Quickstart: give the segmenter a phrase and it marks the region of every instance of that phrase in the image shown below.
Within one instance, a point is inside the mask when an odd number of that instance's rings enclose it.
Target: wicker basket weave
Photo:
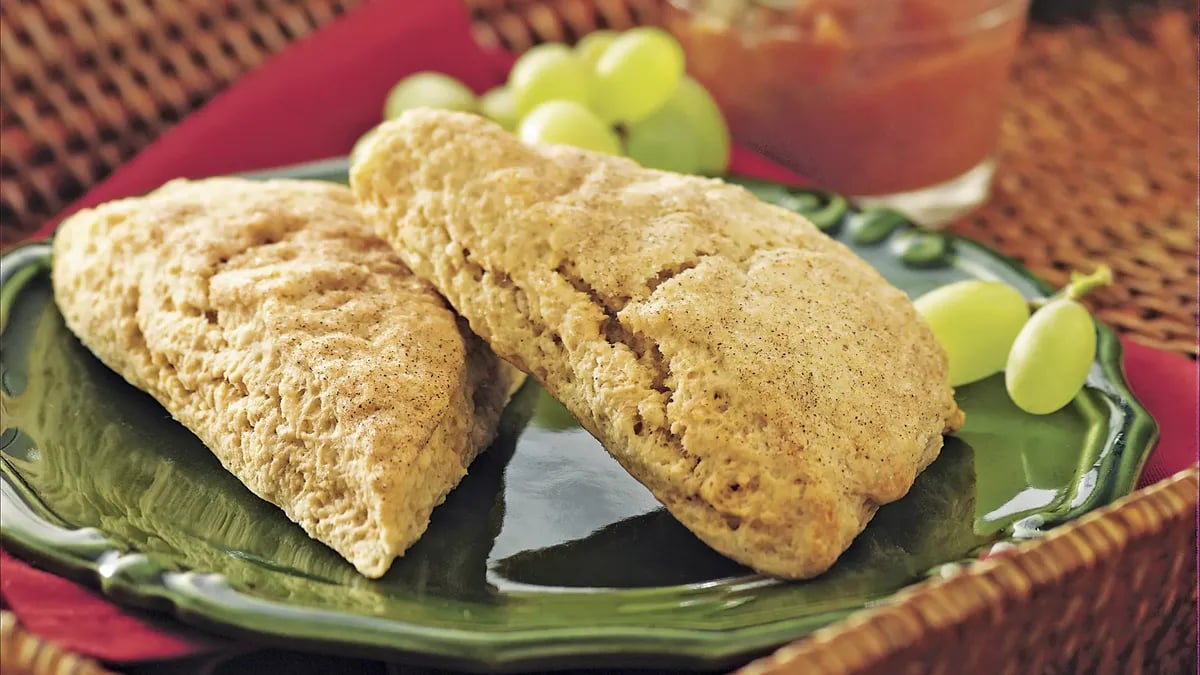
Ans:
[[[1197,354],[1196,68],[1195,3],[1189,9],[1142,12],[1032,30],[1016,65],[1014,92],[999,148],[1001,166],[994,200],[955,228],[1016,257],[1052,283],[1063,283],[1069,270],[1108,262],[1121,283],[1090,298],[1099,316],[1143,343],[1188,354]],[[1004,557],[947,580],[925,584],[747,667],[749,673],[905,674],[978,673],[1196,673],[1196,499],[1198,470],[1194,468]],[[360,0],[177,0],[169,4],[142,0],[6,0],[0,4],[0,239],[11,244],[244,71]],[[545,39],[571,41],[598,27],[622,28],[657,21],[660,0],[469,0],[479,42],[520,50]],[[98,665],[39,642],[4,612],[0,616],[2,672],[100,674]]]
[[[40,640],[23,629],[12,612],[0,610],[0,674],[9,675],[112,675],[109,671],[98,665],[95,661],[72,654],[51,643]]]
[[[174,0],[159,4],[147,0],[4,0],[0,5],[0,239],[9,245],[44,221],[234,79],[361,0]]]
[[[865,611],[742,669],[743,675],[957,675],[963,673],[1009,675],[1065,673],[1148,675],[1196,672],[1196,548],[1197,468],[1193,468],[1051,532],[1043,541],[1025,545],[1010,557],[987,561],[958,576],[923,584],[899,593],[879,608]]]

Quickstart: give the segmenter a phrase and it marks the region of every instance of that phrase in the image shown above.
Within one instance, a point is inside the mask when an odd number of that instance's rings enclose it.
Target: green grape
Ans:
[[[629,125],[626,143],[627,154],[646,167],[685,173],[721,174],[727,169],[729,154],[729,134],[723,118],[715,103],[701,85],[690,78],[685,77],[663,107],[638,122]]]
[[[421,107],[426,107],[474,112],[478,103],[474,93],[458,80],[443,74],[434,72],[420,72],[403,79],[392,88],[387,97],[384,110],[384,119],[391,119],[397,117],[406,110]]]
[[[1004,368],[1014,341],[1030,316],[1028,304],[1020,292],[1004,283],[992,281],[970,280],[953,283],[934,290],[920,297],[914,304],[918,312],[930,327],[948,356],[950,385],[957,386],[983,379],[1000,371]]]
[[[479,110],[486,117],[496,122],[505,129],[511,131],[515,129],[519,121],[515,108],[515,101],[511,91],[505,86],[501,86],[492,89],[482,95],[479,100]]]
[[[376,136],[378,131],[378,127],[374,127],[365,133],[356,141],[351,150],[349,156],[349,164],[353,166],[369,144],[372,138]]]
[[[610,122],[634,123],[643,119],[664,105],[674,92],[684,73],[684,54],[680,44],[670,35],[658,28],[640,27],[621,33],[604,52],[595,67],[595,96],[591,103],[600,117]]]
[[[1052,413],[1066,405],[1077,395],[1084,385],[1096,353],[1096,329],[1092,317],[1083,305],[1069,298],[1060,298],[1050,302],[1035,312],[1020,332],[1012,346],[1006,365],[1006,386],[1010,397],[1016,405],[1026,412],[1039,415]]]
[[[599,30],[586,34],[575,46],[575,52],[587,66],[594,69],[600,58],[607,49],[616,39],[620,33],[608,30]]]
[[[664,107],[674,110],[687,118],[697,143],[698,172],[709,175],[720,175],[725,173],[728,167],[730,152],[730,133],[724,117],[716,103],[706,89],[700,83],[685,75]]]
[[[564,100],[587,104],[592,94],[591,74],[586,64],[564,45],[556,43],[548,43],[536,46],[524,53],[513,66],[508,79],[508,87],[513,95],[517,116],[522,117],[544,102],[555,100]]]
[[[614,155],[620,155],[620,141],[615,132],[592,112],[579,103],[568,101],[550,101],[539,105],[520,122],[519,133],[521,140],[527,143],[552,144],[563,144]]]
[[[626,138],[626,154],[644,167],[682,173],[696,173],[699,169],[699,143],[688,117],[673,107],[664,107],[643,120],[628,127]]]

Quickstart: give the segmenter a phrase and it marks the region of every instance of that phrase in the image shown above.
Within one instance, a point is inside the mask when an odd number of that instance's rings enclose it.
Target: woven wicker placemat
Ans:
[[[1174,10],[1123,18],[1106,14],[1093,23],[1033,28],[1015,65],[1013,93],[999,143],[999,165],[993,197],[981,210],[956,225],[955,230],[1023,261],[1032,271],[1055,285],[1067,284],[1071,269],[1091,271],[1099,262],[1112,266],[1118,282],[1087,299],[1099,318],[1152,347],[1197,354],[1197,98],[1195,16]]]
[[[154,3],[149,0],[4,0],[0,5],[0,245],[10,245],[33,230],[233,80],[362,0],[254,0],[174,0]]]

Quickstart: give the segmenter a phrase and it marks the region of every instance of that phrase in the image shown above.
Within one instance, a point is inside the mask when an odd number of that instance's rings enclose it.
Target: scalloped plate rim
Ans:
[[[648,632],[644,626],[590,628],[587,634],[560,636],[541,628],[476,633],[468,654],[463,654],[464,636],[472,632],[460,629],[431,627],[389,619],[291,605],[248,595],[224,584],[233,601],[252,607],[234,607],[217,600],[208,604],[181,590],[189,579],[220,575],[159,569],[150,580],[107,575],[101,569],[101,557],[110,562],[128,554],[105,536],[103,549],[92,556],[56,548],[53,536],[82,531],[47,522],[48,513],[4,458],[0,458],[0,502],[23,511],[24,524],[8,515],[0,519],[0,538],[8,548],[69,578],[81,580],[119,602],[169,612],[184,622],[226,634],[249,636],[268,644],[352,655],[402,656],[408,663],[490,672],[577,666],[657,666],[714,668],[738,663],[855,612],[860,606],[716,631],[676,628]],[[1121,366],[1122,345],[1112,329],[1098,321],[1098,362],[1109,386],[1101,391],[1118,403],[1123,422],[1107,489],[1089,494],[1087,511],[1131,492],[1157,437],[1157,425],[1130,390]],[[49,252],[48,240],[29,242],[4,253],[3,303],[7,311],[10,279],[32,265],[44,264]],[[346,171],[347,159],[337,158],[242,174],[247,177],[319,178]],[[952,247],[968,247],[1010,269],[1045,291],[1051,288],[1016,261],[962,236],[945,234]],[[298,611],[302,614],[282,622],[279,615]],[[266,626],[255,618],[272,617]],[[301,630],[279,630],[293,624]],[[262,614],[249,611],[261,604]],[[754,179],[759,184],[783,185]]]

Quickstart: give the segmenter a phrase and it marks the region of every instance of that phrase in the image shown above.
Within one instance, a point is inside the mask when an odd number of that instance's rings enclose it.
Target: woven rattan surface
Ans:
[[[967,572],[906,590],[878,608],[867,610],[744,668],[739,675],[951,675],[981,673],[1012,675],[1066,673],[1108,675],[1196,673],[1196,521],[1198,469],[1193,468],[1054,531],[1041,541],[1025,545],[1014,556],[977,564]]]
[[[1021,51],[1014,73],[1014,94],[999,143],[999,168],[993,198],[979,212],[956,225],[957,231],[1020,259],[1036,273],[1057,286],[1067,283],[1071,269],[1091,269],[1099,262],[1110,264],[1119,282],[1088,299],[1100,318],[1149,346],[1196,354],[1197,296],[1197,113],[1196,40],[1192,30],[1195,15],[1176,10],[1125,20],[1109,15],[1093,23],[1035,28]]]
[[[169,0],[4,0],[0,5],[0,239],[9,244],[36,227],[242,73],[362,0]]]
[[[4,675],[109,675],[110,671],[99,666],[95,661],[72,654],[51,643],[43,641],[25,631],[11,611],[0,611],[0,672]]]

